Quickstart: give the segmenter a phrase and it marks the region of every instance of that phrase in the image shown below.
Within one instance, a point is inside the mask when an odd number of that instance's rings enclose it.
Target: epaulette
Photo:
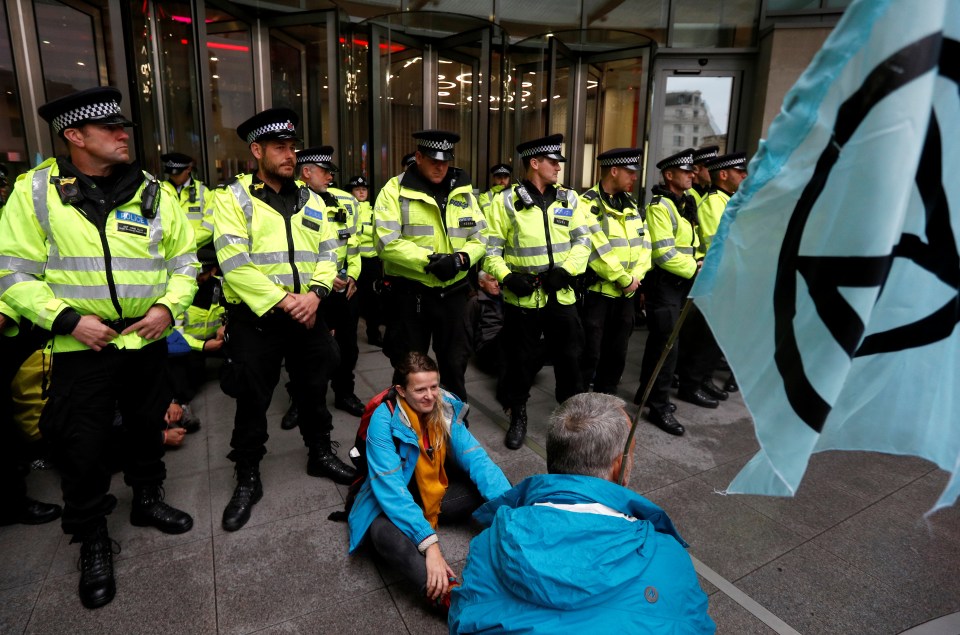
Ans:
[[[658,205],[663,197],[660,195],[655,195],[651,200],[650,204],[649,205],[651,206]]]
[[[624,193],[626,199],[632,206],[636,208],[638,204],[635,198],[629,193]]]
[[[596,190],[590,189],[581,196],[588,201],[592,202],[599,198],[599,194]]]
[[[218,189],[224,189],[228,187],[233,184],[238,182],[243,173],[238,173],[240,174],[235,175],[227,181],[222,183],[217,186]]]

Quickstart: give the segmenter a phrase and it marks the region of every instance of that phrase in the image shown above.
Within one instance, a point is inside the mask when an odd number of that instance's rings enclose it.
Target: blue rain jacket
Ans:
[[[707,613],[708,604],[683,541],[664,511],[643,497],[616,484],[595,477],[547,474],[531,476],[503,495],[481,506],[473,516],[488,528],[472,540],[461,587],[453,590],[449,619],[450,633],[605,633],[710,634],[716,627]],[[575,512],[534,504],[548,502],[556,504],[602,504],[637,520],[594,513]]]
[[[374,411],[369,424],[366,450],[369,469],[368,477],[363,483],[348,517],[350,538],[350,554],[357,549],[375,518],[383,512],[417,546],[430,535],[436,533],[411,495],[407,485],[413,476],[420,451],[418,437],[411,427],[402,408],[398,406],[391,415],[387,404],[382,404]],[[441,390],[445,419],[450,425],[450,443],[447,452],[470,477],[483,497],[488,500],[503,494],[511,485],[502,472],[463,423],[467,407],[452,393]],[[440,522],[443,517],[441,504]]]

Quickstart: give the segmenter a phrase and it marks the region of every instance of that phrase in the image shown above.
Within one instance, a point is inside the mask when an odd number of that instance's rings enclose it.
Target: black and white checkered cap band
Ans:
[[[284,122],[272,122],[259,127],[251,131],[247,136],[247,142],[251,143],[261,136],[270,133],[287,132],[285,133],[295,134],[296,130],[294,124],[288,120]]]
[[[708,170],[713,171],[733,167],[741,169],[745,169],[746,162],[745,158],[737,157],[715,162],[709,163]]]
[[[52,126],[55,132],[58,133],[78,122],[100,119],[114,115],[118,115],[122,116],[122,112],[118,103],[114,101],[104,102],[105,103],[90,104],[68,111],[54,118],[52,122]]]
[[[639,154],[634,156],[630,156],[612,157],[599,160],[599,165],[602,167],[611,167],[623,165],[635,165],[640,162],[640,158]]]
[[[190,163],[179,162],[171,161],[164,162],[164,166],[170,169],[184,169],[190,166]]]
[[[541,146],[533,147],[523,151],[521,154],[521,158],[525,158],[535,156],[549,154],[560,154],[561,150],[561,144],[550,144]]]
[[[719,156],[719,152],[716,150],[712,150],[708,152],[706,151],[699,151],[693,154],[693,158],[696,163],[703,163]]]
[[[332,162],[332,156],[322,154],[302,155],[297,154],[297,164],[316,163],[314,164],[328,163]]]
[[[672,167],[680,166],[684,165],[691,166],[693,165],[693,160],[692,155],[684,155],[675,158],[666,163],[662,165],[659,169],[663,170]]]
[[[454,144],[446,139],[442,140],[432,140],[418,139],[418,146],[421,147],[433,150],[442,151],[448,151],[454,149]]]
[[[505,167],[500,167],[493,171],[494,176],[495,175],[509,175],[511,174],[511,170],[509,168]]]

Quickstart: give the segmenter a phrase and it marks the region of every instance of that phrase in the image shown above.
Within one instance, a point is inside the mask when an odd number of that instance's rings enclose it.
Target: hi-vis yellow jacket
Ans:
[[[727,192],[715,187],[710,190],[697,207],[698,225],[698,232],[700,240],[700,247],[698,251],[698,257],[703,258],[708,250],[719,225],[723,213],[731,197]]]
[[[315,285],[330,290],[337,272],[335,252],[329,250],[320,251],[320,245],[335,238],[336,234],[327,221],[327,205],[297,180],[305,203],[291,217],[285,217],[260,198],[260,191],[267,186],[262,183],[253,184],[252,174],[241,174],[216,192],[214,207],[214,245],[224,278],[223,293],[228,304],[245,303],[256,315],[262,315],[282,300],[287,293],[303,293]]]
[[[176,327],[192,350],[202,352],[204,343],[209,340],[214,339],[218,330],[223,323],[222,319],[225,312],[220,300],[222,293],[222,284],[218,283],[214,286],[209,306],[205,308],[194,304],[188,307]]]
[[[56,160],[49,159],[19,177],[0,221],[0,296],[19,315],[49,331],[57,317],[70,307],[81,315],[94,315],[106,320],[140,318],[154,305],[165,306],[176,320],[190,303],[197,288],[196,277],[198,269],[193,231],[174,201],[158,190],[154,219],[142,216],[141,197],[153,177],[144,172],[143,181],[132,198],[107,214],[102,227],[89,220],[75,207],[62,201],[54,181],[61,175]],[[86,350],[86,346],[70,335],[55,335],[53,343],[54,352]],[[119,348],[138,349],[149,343],[135,332],[115,338],[112,344]]]
[[[374,232],[377,250],[384,264],[385,275],[402,277],[432,287],[446,287],[457,283],[467,275],[466,271],[459,272],[449,281],[440,281],[436,276],[424,272],[430,254],[467,253],[471,264],[477,264],[485,253],[485,241],[482,233],[487,224],[473,194],[468,176],[457,168],[450,168],[449,176],[456,184],[448,195],[445,212],[441,212],[432,195],[409,186],[410,179],[391,178],[378,195],[374,208]]]
[[[479,194],[478,198],[478,202],[482,212],[487,215],[493,199],[507,187],[503,185],[494,185],[488,190]]]
[[[609,204],[601,194],[599,184],[582,194],[581,199],[591,213],[588,217],[597,223],[597,228],[590,227],[594,236],[600,235],[604,240],[594,240],[589,265],[601,279],[590,286],[589,290],[615,298],[623,296],[623,287],[629,286],[634,277],[641,281],[651,266],[651,248],[646,233],[646,224],[632,198],[628,198],[623,210],[619,210]]]
[[[655,195],[647,207],[646,216],[650,237],[653,264],[680,277],[690,279],[696,274],[697,266],[695,255],[699,242],[693,225],[680,214],[675,200],[658,187],[654,187]]]
[[[377,251],[375,246],[374,225],[373,204],[369,201],[358,202],[358,223],[357,227],[358,241],[358,247],[361,258],[373,258],[378,257]]]
[[[185,185],[178,194],[176,188],[170,181],[162,181],[161,186],[170,197],[177,202],[189,221],[194,231],[197,248],[201,247],[211,242],[213,235],[213,191],[198,180],[191,179],[190,183]]]
[[[346,213],[345,220],[340,221],[336,217],[336,211],[328,213],[327,219],[334,229],[335,237],[334,242],[328,245],[321,244],[321,252],[330,247],[336,252],[337,266],[338,272],[345,272],[347,276],[357,280],[360,274],[361,267],[360,258],[360,237],[358,233],[359,221],[359,202],[348,192],[335,188],[328,188],[328,193],[333,196]]]
[[[572,277],[584,273],[591,251],[591,236],[583,205],[575,191],[557,187],[556,199],[545,211],[536,205],[525,207],[517,191],[518,186],[512,186],[493,199],[489,214],[490,224],[487,234],[488,249],[482,268],[502,283],[506,276],[513,273],[543,274],[553,267],[563,267]],[[522,308],[543,308],[550,297],[544,289],[538,287],[531,295],[519,298],[507,288],[503,292],[505,302]],[[557,301],[564,305],[574,304],[577,299],[571,286],[556,292]]]

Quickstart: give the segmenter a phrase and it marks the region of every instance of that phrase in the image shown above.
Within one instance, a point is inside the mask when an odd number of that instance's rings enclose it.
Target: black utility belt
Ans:
[[[432,287],[404,278],[392,276],[385,276],[383,285],[391,291],[396,292],[413,295],[429,296],[442,298],[464,292],[468,290],[470,286],[469,279],[465,277],[455,283],[442,287]]]
[[[226,316],[228,322],[232,321],[250,323],[261,323],[259,324],[281,321],[287,319],[291,319],[287,313],[278,307],[273,307],[261,316],[259,316],[254,312],[244,303],[226,304]]]
[[[142,315],[141,317],[129,318],[121,318],[110,320],[104,318],[101,319],[101,323],[107,326],[116,332],[121,333],[122,331],[143,319]]]

